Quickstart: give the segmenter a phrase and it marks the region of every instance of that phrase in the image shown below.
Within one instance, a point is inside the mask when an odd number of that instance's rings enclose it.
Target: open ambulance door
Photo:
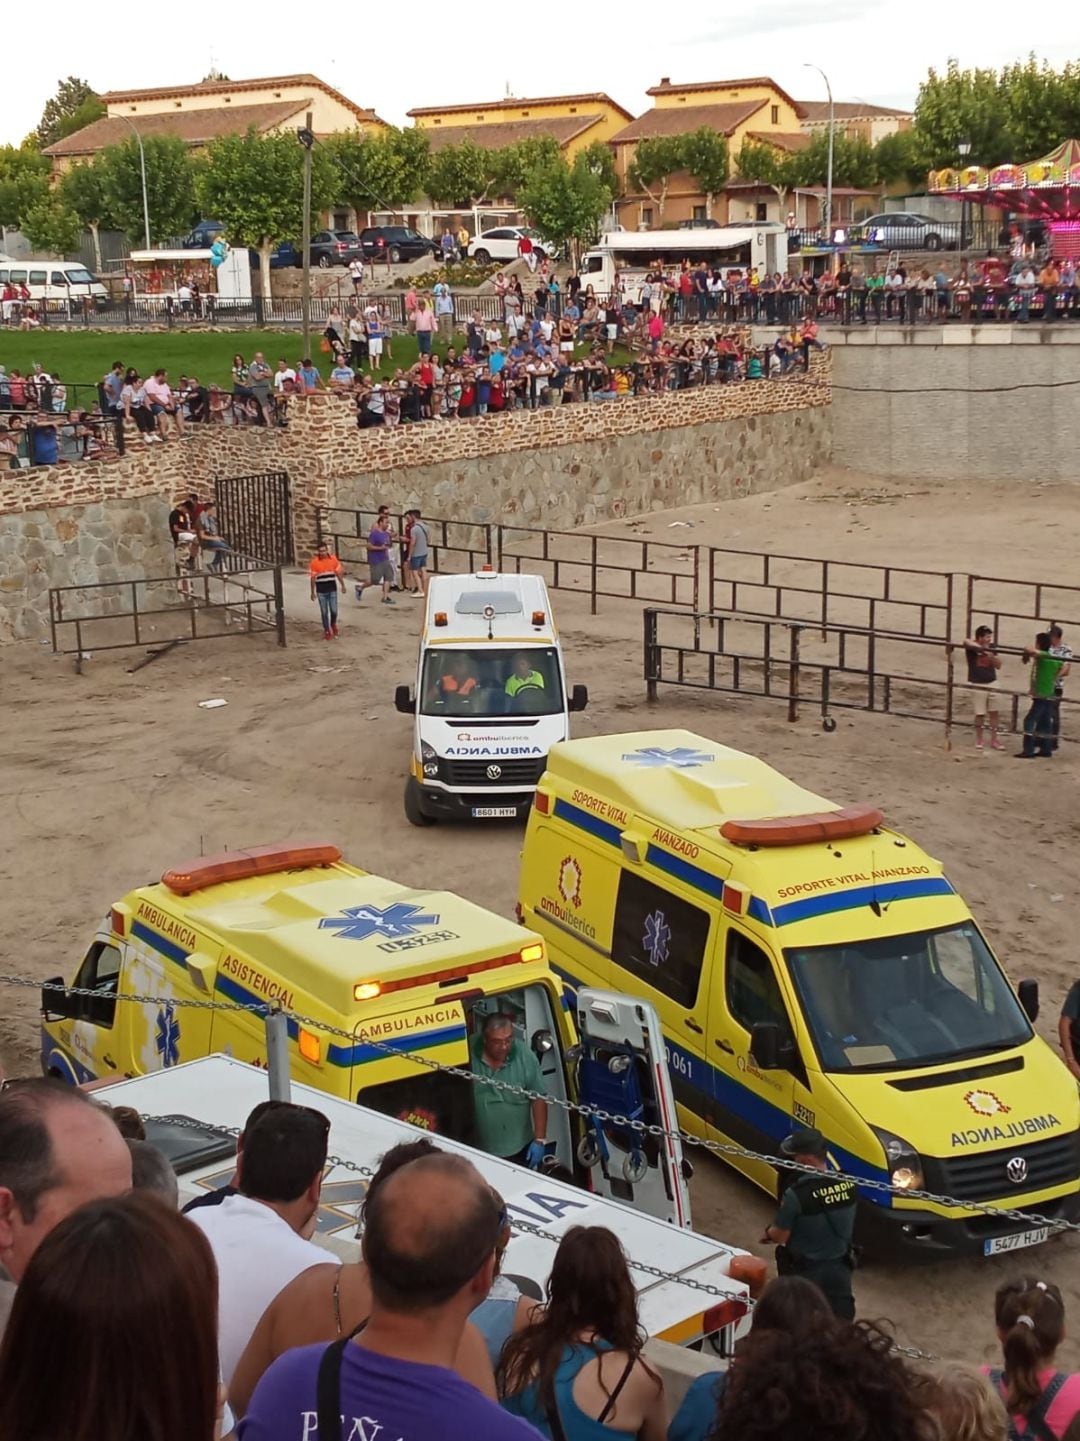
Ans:
[[[583,987],[576,996],[580,1052],[576,1059],[576,1084],[578,1103],[673,1133],[678,1128],[660,1021],[650,1003],[622,994]],[[681,1140],[675,1135],[653,1136],[631,1127],[585,1115],[577,1160],[589,1171],[592,1190],[683,1228],[691,1225],[689,1194]]]

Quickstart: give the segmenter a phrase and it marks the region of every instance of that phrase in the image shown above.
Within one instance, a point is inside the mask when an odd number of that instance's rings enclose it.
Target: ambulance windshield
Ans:
[[[472,648],[432,648],[426,656],[421,691],[421,714],[429,716],[461,717],[494,719],[561,714],[564,704],[558,653],[556,646],[499,648],[484,646]]]
[[[822,947],[787,949],[785,955],[824,1071],[869,1071],[941,1063],[962,1057],[1003,1050],[1026,1042],[1032,1035],[1030,1024],[1005,978],[974,925],[970,922],[944,929]]]

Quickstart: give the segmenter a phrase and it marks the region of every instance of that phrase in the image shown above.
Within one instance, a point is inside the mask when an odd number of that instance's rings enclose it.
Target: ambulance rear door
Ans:
[[[592,1190],[683,1228],[691,1225],[687,1176],[691,1168],[685,1163],[659,1018],[650,1003],[619,993],[583,988],[576,995],[580,1051],[575,1067],[579,1104],[663,1130],[666,1134],[652,1135],[632,1125],[585,1116],[577,1159],[589,1170]]]

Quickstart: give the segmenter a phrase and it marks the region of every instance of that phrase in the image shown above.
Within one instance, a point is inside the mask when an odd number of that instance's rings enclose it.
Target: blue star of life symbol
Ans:
[[[645,917],[645,928],[643,940],[643,947],[652,965],[657,968],[668,960],[671,930],[662,911],[659,909]]]
[[[437,925],[440,919],[438,914],[424,913],[420,905],[398,902],[384,908],[368,905],[344,907],[341,916],[320,918],[319,928],[336,931],[339,938],[364,940],[373,935],[394,938],[415,934],[422,927]]]
[[[715,755],[686,747],[679,747],[668,750],[658,747],[646,747],[630,753],[623,754],[621,759],[645,767],[659,767],[670,766],[680,769],[687,769],[701,766],[716,760]]]
[[[156,1033],[155,1044],[156,1050],[161,1059],[163,1067],[168,1068],[178,1065],[180,1060],[179,1047],[181,1028],[179,1019],[171,1002],[159,1010],[156,1020]]]

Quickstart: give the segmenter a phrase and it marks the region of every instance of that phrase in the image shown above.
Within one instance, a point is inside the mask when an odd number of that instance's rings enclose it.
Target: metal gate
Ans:
[[[220,530],[235,553],[274,564],[291,564],[294,559],[290,501],[289,475],[285,470],[239,476],[214,478]]]

